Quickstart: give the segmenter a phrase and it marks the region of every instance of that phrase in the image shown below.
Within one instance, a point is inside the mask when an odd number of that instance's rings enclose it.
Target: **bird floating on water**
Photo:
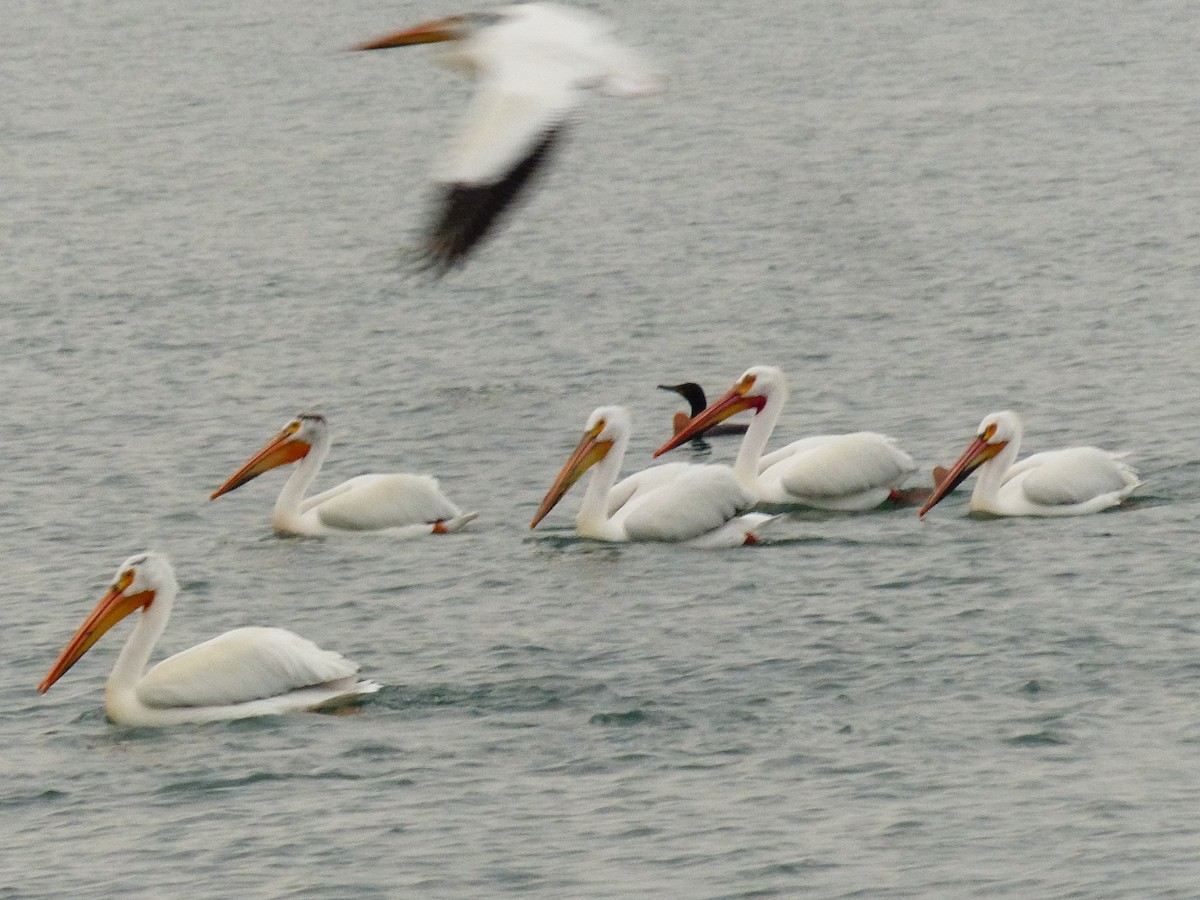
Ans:
[[[237,628],[166,659],[147,670],[150,655],[166,626],[179,587],[168,559],[157,552],[132,556],[120,565],[111,585],[60,655],[37,691],[45,694],[117,621],[138,612],[137,624],[120,653],[107,682],[104,707],[110,720],[127,726],[161,726],[234,719],[340,707],[380,689],[379,683],[357,678],[358,665],[285,629],[254,627]]]
[[[777,517],[759,513],[744,513],[754,502],[754,494],[740,485],[727,466],[675,463],[652,467],[616,482],[631,433],[630,415],[622,406],[607,406],[596,409],[587,420],[584,435],[556,477],[540,505],[530,527],[534,529],[584,473],[593,469],[576,521],[576,531],[580,536],[608,541],[672,541],[707,547],[724,547],[756,542],[756,532]]]
[[[561,138],[587,87],[597,87],[611,94],[634,96],[660,91],[664,78],[641,62],[632,51],[612,38],[610,24],[595,15],[554,3],[526,3],[434,20],[354,47],[358,50],[374,50],[436,42],[455,42],[447,62],[474,75],[479,83],[461,132],[434,172],[441,191],[440,207],[419,253],[425,266],[439,275],[462,263],[524,188]]]
[[[816,436],[798,440],[770,453],[762,455],[788,396],[787,381],[782,371],[772,366],[755,366],[745,372],[735,385],[655,452],[655,458],[685,442],[699,432],[745,409],[755,410],[732,469],[741,484],[754,493],[759,503],[796,504],[827,510],[866,511],[897,495],[904,481],[916,468],[914,461],[891,437],[872,432]]]
[[[292,420],[256,454],[210,496],[214,500],[273,468],[294,462],[298,464],[281,489],[272,514],[272,527],[280,534],[313,536],[342,531],[396,531],[402,536],[453,533],[478,516],[475,512],[465,513],[440,490],[437,480],[430,476],[404,473],[360,475],[306,499],[304,494],[318,474],[331,446],[331,429],[324,416],[303,413]]]
[[[694,382],[686,382],[674,385],[658,385],[657,388],[678,394],[689,403],[690,413],[677,412],[673,419],[673,433],[677,434],[696,416],[706,408],[707,404],[706,396],[701,386]],[[744,434],[748,427],[745,423],[722,423],[708,428],[693,435],[692,440],[700,440],[713,437]]]
[[[990,414],[981,421],[975,438],[947,473],[940,478],[933,493],[918,512],[923,516],[978,468],[979,475],[968,506],[971,512],[1001,516],[1067,516],[1093,513],[1121,504],[1141,483],[1136,472],[1121,459],[1125,455],[1090,447],[1077,447],[1036,453],[1016,463],[1023,432],[1023,422],[1017,413],[1007,410]]]

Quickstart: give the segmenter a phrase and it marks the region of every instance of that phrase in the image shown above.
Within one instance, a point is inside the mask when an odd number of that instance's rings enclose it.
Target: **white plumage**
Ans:
[[[363,531],[388,530],[406,536],[454,532],[476,517],[476,513],[465,513],[440,490],[437,480],[431,476],[403,473],[356,476],[328,490],[305,499],[304,494],[315,479],[331,447],[331,429],[323,415],[302,414],[291,421],[223,485],[210,496],[213,500],[281,464],[298,463],[281,490],[272,513],[272,525],[278,533],[315,536],[335,531]]]
[[[133,726],[157,726],[234,719],[338,706],[380,689],[378,683],[357,678],[358,666],[337,653],[322,649],[312,642],[284,629],[255,627],[237,628],[182,652],[146,669],[149,658],[169,619],[178,586],[170,561],[160,554],[150,553],[130,557],[118,569],[112,584],[62,652],[38,689],[43,694],[76,663],[109,629],[126,616],[138,613],[137,624],[117,659],[106,686],[105,707],[108,717],[117,723]]]
[[[758,365],[746,371],[727,393],[701,412],[654,454],[659,456],[715,424],[745,409],[755,410],[732,469],[739,480],[762,503],[803,505],[826,510],[861,511],[872,509],[892,496],[917,468],[911,457],[889,436],[871,432],[816,436],[798,440],[763,456],[764,451],[788,396],[786,378],[778,368]]]
[[[1036,453],[1016,463],[1023,434],[1023,420],[1014,412],[1008,410],[989,414],[981,421],[976,437],[938,484],[920,512],[922,516],[978,468],[979,474],[970,502],[970,512],[1002,516],[1069,516],[1093,513],[1120,504],[1141,484],[1136,472],[1123,460],[1124,455],[1092,447],[1079,447]]]
[[[335,652],[323,650],[311,641],[284,629],[267,627],[243,627],[225,633],[174,655],[151,667],[135,686],[140,703],[157,708],[186,707],[208,707],[276,698],[301,687],[326,684],[355,676],[359,667]]]
[[[596,409],[588,419],[583,438],[563,466],[541,504],[530,527],[535,527],[587,470],[594,467],[576,521],[576,530],[581,536],[610,541],[658,541],[687,542],[701,546],[734,546],[753,541],[756,532],[775,517],[758,513],[742,513],[755,501],[752,493],[739,484],[729,467],[678,463],[652,467],[616,482],[632,429],[626,409],[615,405]]]
[[[442,41],[454,42],[446,61],[474,75],[479,83],[460,131],[434,172],[441,189],[440,207],[421,251],[426,265],[440,274],[462,263],[521,192],[557,142],[588,88],[598,88],[614,95],[638,95],[660,90],[663,78],[643,64],[631,50],[613,40],[609,24],[593,14],[552,3],[526,3],[432,21],[361,45],[355,49],[372,50]]]

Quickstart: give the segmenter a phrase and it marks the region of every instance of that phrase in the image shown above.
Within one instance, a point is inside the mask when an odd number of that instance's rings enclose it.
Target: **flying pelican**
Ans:
[[[740,447],[733,469],[740,483],[753,492],[760,503],[799,504],[825,510],[868,511],[896,494],[906,477],[917,469],[913,461],[890,437],[872,432],[816,436],[798,440],[764,456],[763,452],[787,398],[787,381],[781,370],[768,366],[756,366],[746,371],[735,385],[654,453],[656,457],[684,443],[700,431],[748,408],[756,411]]]
[[[455,41],[447,63],[477,77],[478,87],[461,132],[434,174],[441,193],[440,209],[426,236],[421,254],[426,267],[440,275],[461,264],[523,188],[561,138],[587,87],[598,87],[610,94],[633,96],[661,90],[663,76],[646,68],[633,52],[612,38],[609,24],[592,14],[553,3],[527,3],[434,20],[360,45],[351,49],[372,50],[444,41]]]
[[[678,433],[690,422],[691,418],[703,411],[707,405],[706,395],[700,385],[694,382],[686,382],[674,385],[658,385],[657,388],[678,394],[688,402],[690,407],[690,415],[679,411],[673,416],[673,433]],[[697,441],[713,437],[744,434],[748,426],[742,423],[716,425],[695,434],[692,439]]]
[[[356,664],[289,631],[277,628],[251,627],[235,629],[175,655],[146,670],[149,657],[166,626],[179,587],[168,559],[159,553],[133,555],[119,566],[111,586],[62,652],[37,690],[44,694],[118,621],[140,610],[137,624],[119,655],[105,688],[105,711],[112,721],[127,726],[161,726],[235,719],[340,706],[380,689],[379,683],[358,679]]]
[[[1036,453],[1015,464],[1023,432],[1022,419],[1013,410],[990,413],[980,423],[976,437],[937,486],[918,513],[922,516],[978,468],[980,473],[970,500],[969,511],[999,516],[1066,516],[1093,513],[1119,504],[1141,484],[1135,471],[1122,460],[1123,455],[1091,447],[1078,447]]]
[[[354,477],[331,489],[305,499],[304,494],[314,480],[331,447],[331,429],[323,415],[302,414],[293,419],[209,498],[214,500],[277,466],[299,462],[285,483],[273,509],[272,526],[280,534],[312,536],[341,531],[393,530],[405,536],[456,531],[478,515],[464,512],[440,491],[437,480],[431,476],[408,474],[370,474]]]
[[[576,531],[580,536],[608,541],[685,541],[695,546],[714,547],[736,546],[757,541],[755,532],[776,517],[758,513],[738,514],[754,503],[754,495],[739,484],[727,466],[673,463],[644,470],[615,483],[631,434],[630,416],[622,406],[607,406],[596,409],[588,419],[581,441],[563,466],[540,505],[530,527],[535,528],[583,474],[594,466],[576,521]]]

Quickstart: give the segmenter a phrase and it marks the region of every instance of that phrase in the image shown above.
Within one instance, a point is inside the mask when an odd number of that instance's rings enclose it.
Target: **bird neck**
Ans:
[[[295,467],[281,489],[273,510],[272,522],[276,530],[288,532],[300,531],[301,506],[329,451],[331,442],[328,433],[321,433],[316,437],[309,452],[296,463]]]
[[[748,427],[733,466],[735,476],[742,485],[753,489],[757,488],[759,463],[780,415],[784,398],[770,395],[763,407],[755,414]]]
[[[155,590],[155,597],[150,606],[137,613],[137,623],[122,649],[108,679],[106,690],[106,696],[134,690],[145,672],[154,648],[166,627],[177,590],[176,585],[163,585]]]
[[[618,435],[612,447],[605,457],[593,466],[579,511],[576,518],[576,532],[583,536],[603,539],[612,537],[613,525],[608,512],[608,495],[616,482],[628,442],[628,435]]]
[[[1020,446],[1021,435],[1017,433],[996,456],[986,462],[979,470],[976,484],[971,496],[970,509],[980,511],[990,511],[998,501],[1000,490],[1007,479],[1009,471],[1016,460]]]

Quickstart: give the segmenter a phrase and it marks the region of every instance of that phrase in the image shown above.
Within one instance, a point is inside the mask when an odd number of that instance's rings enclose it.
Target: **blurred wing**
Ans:
[[[580,9],[546,4],[537,8],[526,7],[525,26],[513,29],[509,40],[522,42],[526,53],[542,55],[544,61],[554,60],[570,70],[571,77],[581,86],[597,86],[606,93],[623,96],[642,95],[661,90],[665,80],[662,73],[649,67],[635,52],[613,37],[612,25],[607,20]]]
[[[488,71],[470,105],[463,128],[436,177],[444,189],[439,210],[425,244],[428,266],[443,272],[464,260],[505,210],[509,208],[561,138],[567,118],[580,99],[569,72],[535,58],[507,57],[497,68]]]
[[[637,54],[627,47],[609,38],[594,43],[594,53],[598,64],[605,69],[601,89],[608,94],[618,96],[642,96],[662,91],[665,84],[665,77],[662,72],[652,68]]]
[[[280,695],[302,688],[338,680],[355,674],[359,667],[335,652],[323,650],[312,642],[284,629],[252,627],[233,630],[175,655],[152,667],[138,683],[137,694],[145,705],[163,708],[231,705]]]
[[[1102,495],[1130,488],[1136,484],[1137,478],[1131,469],[1110,453],[1093,447],[1080,447],[1035,454],[1018,463],[1010,471],[1007,483],[1021,477],[1020,486],[1026,497],[1033,503],[1044,506],[1061,506],[1082,503]]]
[[[437,480],[431,476],[408,474],[377,474],[359,476],[313,499],[329,498],[313,506],[321,523],[330,528],[349,530],[376,530],[422,523],[430,523],[460,515],[462,511],[440,491]]]
[[[688,540],[716,530],[754,503],[755,497],[738,483],[731,469],[723,465],[688,466],[688,471],[633,500],[622,511],[623,523],[630,540],[654,540],[677,541]]]

